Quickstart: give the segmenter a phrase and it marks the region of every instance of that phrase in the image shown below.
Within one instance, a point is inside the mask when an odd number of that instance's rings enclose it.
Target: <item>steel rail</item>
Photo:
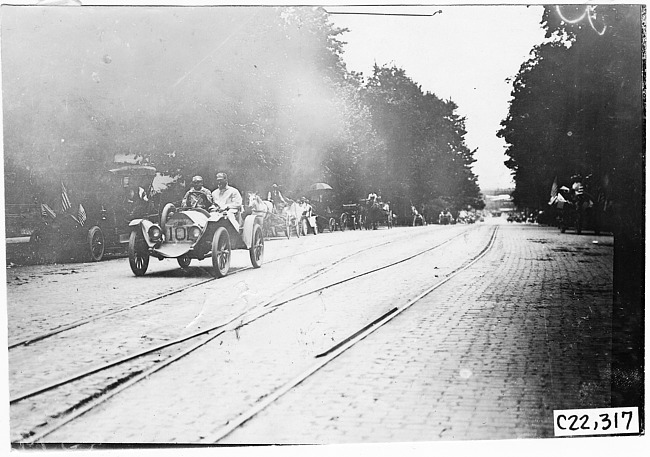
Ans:
[[[161,350],[187,341],[198,337],[226,326],[236,321],[240,321],[247,315],[257,310],[262,309],[273,303],[277,297],[286,293],[286,289],[275,294],[260,305],[257,306],[223,322],[208,328],[143,350],[135,353],[124,356],[59,380],[17,395],[10,399],[10,405],[46,392],[105,370]],[[305,283],[329,271],[339,263],[363,252],[389,243],[387,242],[379,245],[375,245],[365,248],[341,258],[326,268],[320,270],[314,274],[295,282],[290,286],[289,290]],[[291,299],[282,303],[295,301]],[[242,325],[245,325],[253,321],[249,321]],[[295,299],[302,298],[301,296]]]
[[[57,430],[66,424],[89,411],[99,404],[153,373],[186,356],[203,345],[226,332],[249,324],[277,310],[281,306],[329,288],[337,286],[381,270],[397,265],[438,248],[465,234],[467,229],[439,243],[415,254],[391,263],[327,285],[274,304],[275,297],[265,301],[263,305],[257,306],[210,328],[186,336],[121,358],[50,384],[16,396],[10,400],[10,404],[16,403],[116,366],[161,350],[218,330],[216,335],[211,336],[203,342],[191,347],[136,376],[95,398],[84,406],[73,410],[72,414],[67,415],[51,426],[31,435],[27,441],[22,440],[17,442],[28,444],[33,443]],[[328,267],[309,277],[296,282],[292,287],[308,281],[332,269],[337,264],[367,250],[376,248],[378,245],[372,245],[338,260]],[[369,325],[373,324],[384,318],[399,314],[401,310],[391,310],[383,316]],[[359,331],[345,340],[351,340]],[[344,342],[340,342],[335,347],[341,346]],[[441,285],[449,279],[437,283]],[[334,348],[325,352],[330,354]],[[282,291],[274,296],[286,293]],[[381,245],[389,244],[389,241]],[[248,320],[244,321],[248,315]]]
[[[62,386],[127,362],[198,337],[226,326],[236,321],[240,321],[249,314],[265,308],[274,303],[278,296],[284,295],[288,291],[284,290],[275,294],[260,305],[236,315],[228,320],[201,331],[193,333],[141,351],[121,357],[51,383],[16,395],[10,399],[10,405]],[[317,271],[313,274],[299,280],[289,286],[289,290],[304,284],[334,268],[338,264],[358,254],[390,243],[388,240],[387,242],[367,247],[343,257],[339,259],[327,267]],[[324,289],[320,288],[289,299],[274,305],[274,308],[301,298],[307,295],[315,293]],[[241,324],[241,326],[248,324],[268,313],[268,311],[254,319]],[[448,240],[458,237],[461,233]],[[340,281],[332,285],[338,285]],[[293,255],[283,258],[293,257]]]
[[[207,283],[213,281],[218,278],[210,277],[210,278],[193,283],[139,302],[135,304],[129,305],[115,310],[111,310],[100,313],[63,325],[24,339],[8,343],[9,350],[22,346],[27,346],[59,334],[79,327],[94,321],[100,319],[124,312],[150,303]],[[339,246],[351,243],[354,241],[347,241],[343,243],[335,243],[294,254],[267,261],[266,264],[273,263],[307,253],[329,248],[335,246]],[[230,276],[252,269],[250,266],[238,269],[231,272]]]
[[[421,300],[432,292],[448,282],[456,276],[466,270],[486,255],[494,244],[498,227],[495,227],[488,243],[475,257],[448,275],[442,280],[427,289],[398,309],[390,311],[378,319],[331,348],[315,356],[319,360],[315,364],[274,391],[268,394],[258,403],[232,420],[227,421],[226,425],[222,427],[209,436],[204,437],[200,442],[215,444],[233,432],[290,391],[306,380],[332,361],[386,324]]]

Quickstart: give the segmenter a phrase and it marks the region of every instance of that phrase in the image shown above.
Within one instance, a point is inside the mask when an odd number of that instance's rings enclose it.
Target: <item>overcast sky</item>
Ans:
[[[338,26],[350,29],[342,38],[349,43],[345,46],[344,58],[349,69],[370,75],[374,64],[393,64],[404,69],[409,77],[422,86],[422,90],[432,92],[444,99],[451,98],[458,106],[458,113],[466,117],[466,141],[470,149],[478,148],[474,169],[482,189],[511,186],[510,171],[502,164],[507,158],[504,154],[506,143],[495,135],[507,113],[512,85],[505,80],[515,76],[520,66],[527,58],[532,47],[543,40],[543,32],[540,26],[543,7],[507,6],[444,6],[376,8],[344,8],[331,6],[326,8],[330,12],[372,12],[422,14],[437,14],[427,17],[411,17],[360,15],[332,15],[332,21]]]

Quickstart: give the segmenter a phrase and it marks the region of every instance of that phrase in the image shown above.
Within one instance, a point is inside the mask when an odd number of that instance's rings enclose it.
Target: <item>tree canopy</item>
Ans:
[[[592,183],[620,205],[643,203],[642,175],[643,165],[643,70],[640,7],[619,5],[590,7],[580,6],[545,7],[542,24],[546,30],[547,42],[535,48],[531,58],[522,65],[514,81],[510,109],[499,133],[509,145],[507,166],[512,170],[516,185],[514,199],[518,205],[541,209],[546,205],[554,179],[566,184],[572,174],[592,175]],[[630,214],[643,215],[643,209],[638,205]]]
[[[376,67],[368,78],[347,70],[343,60],[344,30],[333,26],[323,8],[309,7],[221,8],[128,8],[128,21],[121,8],[103,10],[99,17],[90,9],[63,9],[44,14],[38,8],[27,12],[8,9],[3,17],[3,65],[5,112],[5,168],[29,170],[30,181],[55,190],[65,173],[109,168],[117,154],[133,154],[185,188],[192,175],[202,174],[207,185],[214,187],[215,171],[228,171],[231,182],[242,190],[263,192],[273,183],[279,183],[287,194],[298,196],[312,183],[322,181],[332,184],[336,202],[355,200],[374,190],[388,196],[399,196],[416,205],[441,198],[459,208],[483,204],[472,168],[473,154],[464,143],[465,125],[451,100],[443,101],[430,92],[426,93],[398,67]],[[18,198],[29,193],[7,186],[7,198]]]

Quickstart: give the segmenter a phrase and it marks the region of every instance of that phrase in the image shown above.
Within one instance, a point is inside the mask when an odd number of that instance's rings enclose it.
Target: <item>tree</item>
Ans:
[[[499,134],[509,143],[507,166],[513,170],[516,186],[514,197],[518,204],[542,207],[548,196],[548,190],[555,176],[564,183],[572,173],[593,174],[592,181],[610,203],[614,243],[613,371],[615,375],[612,382],[613,406],[642,403],[643,393],[644,252],[645,243],[644,142],[643,46],[640,5],[581,6],[546,7],[542,19],[548,41],[535,49],[533,57],[522,66],[514,82],[510,111]]]
[[[369,184],[385,193],[408,198],[414,204],[419,205],[443,196],[460,209],[467,205],[481,207],[476,177],[471,169],[474,151],[470,151],[464,143],[465,120],[456,114],[457,106],[451,101],[443,101],[430,92],[426,93],[399,68],[375,66],[373,76],[368,80],[365,90],[365,98],[371,109],[374,128],[386,144],[386,148],[381,155],[374,154],[365,165]]]

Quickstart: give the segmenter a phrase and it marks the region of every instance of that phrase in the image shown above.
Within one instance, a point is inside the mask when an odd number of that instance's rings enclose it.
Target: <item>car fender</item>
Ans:
[[[151,227],[156,225],[150,221],[146,219],[133,219],[129,224],[132,230],[140,230],[142,234],[145,241],[149,247],[154,247],[155,243],[151,241],[148,232]]]
[[[257,224],[261,226],[263,218],[260,216],[250,215],[245,218],[244,223],[242,235],[242,239],[248,250],[253,244],[254,227]]]

